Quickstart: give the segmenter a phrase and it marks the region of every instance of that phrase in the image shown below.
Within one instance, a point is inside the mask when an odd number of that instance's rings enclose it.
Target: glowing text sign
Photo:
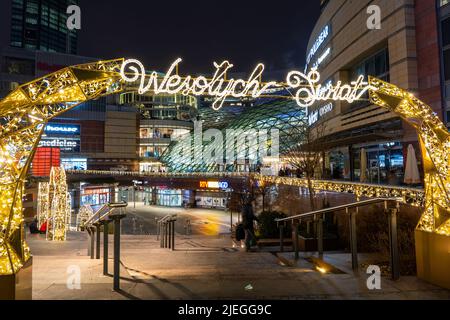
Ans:
[[[79,134],[80,132],[80,125],[65,124],[61,124],[49,123],[45,126],[44,132],[48,134]]]
[[[326,25],[319,35],[315,41],[308,54],[306,63],[309,64],[319,49],[328,37],[330,34],[330,29],[331,29],[330,25]]]
[[[200,188],[219,189],[227,189],[229,185],[228,182],[224,181],[200,181],[199,184]]]
[[[233,66],[230,62],[214,63],[215,71],[211,80],[203,76],[196,77],[190,76],[182,77],[174,72],[182,60],[178,59],[172,64],[167,72],[163,77],[154,71],[147,75],[143,64],[135,59],[129,59],[122,64],[120,73],[123,81],[130,83],[139,82],[138,94],[143,94],[150,92],[157,94],[176,94],[200,96],[210,96],[215,98],[212,106],[214,110],[219,110],[228,97],[240,98],[250,96],[254,98],[260,97],[270,92],[286,90],[292,95],[299,106],[307,108],[316,102],[329,100],[353,102],[360,99],[369,89],[376,89],[369,86],[362,76],[349,84],[344,84],[339,80],[336,85],[328,85],[324,87],[319,83],[321,74],[314,68],[307,74],[297,71],[288,72],[285,85],[274,81],[265,83],[260,81],[265,67],[262,63],[257,65],[247,80],[241,79],[226,79],[226,74]],[[289,89],[297,91],[293,95]]]

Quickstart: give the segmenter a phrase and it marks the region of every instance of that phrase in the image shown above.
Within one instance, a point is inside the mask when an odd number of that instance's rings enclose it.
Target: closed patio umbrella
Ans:
[[[408,146],[406,164],[404,178],[404,183],[409,184],[417,184],[421,182],[418,167],[417,161],[414,148],[411,144]]]
[[[365,149],[363,148],[361,149],[360,160],[360,166],[361,170],[360,177],[360,182],[367,182],[367,154]]]

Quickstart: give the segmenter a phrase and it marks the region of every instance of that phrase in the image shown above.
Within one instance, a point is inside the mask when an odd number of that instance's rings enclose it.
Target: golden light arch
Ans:
[[[135,90],[136,86],[128,87],[121,72],[125,59],[118,59],[91,63],[68,67],[19,87],[0,102],[0,275],[15,274],[30,257],[29,249],[24,239],[22,225],[23,221],[22,200],[26,175],[46,123],[53,118],[89,100],[131,89]],[[450,236],[450,202],[448,190],[450,190],[449,157],[450,137],[444,125],[428,106],[407,92],[393,85],[371,77],[369,81],[371,101],[375,104],[393,111],[415,127],[418,133],[424,159],[425,181],[425,209],[417,229]],[[301,74],[290,73],[294,78]],[[259,82],[262,88],[267,84]],[[300,83],[294,80],[298,88]],[[304,99],[296,95],[297,100]],[[186,81],[187,77],[179,79]]]

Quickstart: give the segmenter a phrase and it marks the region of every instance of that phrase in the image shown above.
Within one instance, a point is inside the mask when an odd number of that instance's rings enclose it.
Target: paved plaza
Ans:
[[[159,243],[154,236],[144,235],[122,235],[121,276],[121,292],[112,291],[112,276],[102,276],[102,260],[90,259],[87,255],[87,234],[79,232],[70,232],[67,242],[61,243],[45,241],[41,235],[27,236],[34,256],[33,273],[33,299],[93,299],[97,300],[112,299],[450,299],[450,291],[441,289],[409,276],[394,282],[384,276],[381,281],[382,290],[368,290],[366,284],[367,274],[354,275],[351,271],[350,255],[346,254],[326,254],[324,259],[343,272],[323,273],[319,272],[314,264],[303,255],[296,263],[291,253],[276,253],[265,250],[246,252],[232,242],[229,235],[211,236],[194,235],[190,236],[176,235],[176,251],[159,248]],[[76,269],[80,270],[81,282],[80,289],[68,289],[67,281]],[[109,270],[112,271],[112,252],[109,261]],[[109,245],[112,249],[112,235]]]

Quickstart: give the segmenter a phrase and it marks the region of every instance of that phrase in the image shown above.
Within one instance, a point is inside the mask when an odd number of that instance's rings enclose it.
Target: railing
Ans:
[[[304,220],[309,220],[313,219],[316,225],[317,249],[319,255],[323,256],[323,215],[327,213],[344,211],[349,216],[350,243],[350,247],[352,259],[352,268],[356,273],[359,268],[357,252],[356,217],[359,208],[370,205],[384,203],[384,210],[389,213],[389,233],[390,255],[390,262],[392,279],[396,280],[400,277],[397,231],[397,214],[399,211],[399,204],[404,200],[401,198],[376,198],[324,209],[275,220],[279,228],[280,234],[280,251],[284,251],[284,228],[287,222],[292,223],[292,236],[295,259],[299,259],[298,228],[300,223]],[[391,203],[395,203],[395,208],[388,208]]]
[[[147,177],[177,178],[192,177],[210,178],[221,177],[248,177],[252,173],[244,172],[185,172],[170,172],[166,173],[154,172],[122,171],[117,171],[95,170],[66,170],[66,174],[69,174],[73,175],[77,174],[86,175],[95,175],[118,176]]]
[[[101,228],[103,225],[103,236],[104,234],[103,243],[104,247],[103,252],[103,274],[108,276],[108,261],[109,225],[110,221],[114,223],[114,244],[113,267],[113,287],[116,291],[120,289],[120,244],[121,224],[121,220],[126,216],[125,209],[129,203],[123,202],[118,203],[109,203],[104,205],[89,218],[84,225],[90,237],[90,244],[88,248],[88,252],[93,260],[94,258],[94,242],[96,237],[96,251],[95,258],[100,260],[100,238]]]
[[[264,185],[284,185],[304,188],[308,188],[308,182],[306,178],[284,177],[263,175],[252,172],[179,172],[159,173],[128,171],[112,171],[90,170],[66,170],[66,174],[102,175],[109,176],[151,177],[158,178],[232,178],[245,178],[258,181]],[[423,207],[425,200],[425,194],[423,189],[406,187],[364,183],[332,180],[312,180],[312,186],[315,191],[325,191],[354,194],[358,197],[378,198],[382,197],[387,198],[399,197],[403,198],[403,202],[413,206]]]
[[[165,216],[157,221],[157,240],[160,240],[160,248],[168,248],[175,251],[175,223],[177,219],[177,214],[170,214]]]
[[[424,189],[398,186],[385,185],[354,182],[331,180],[311,180],[312,187],[316,192],[324,191],[353,194],[358,198],[366,197],[369,198],[402,198],[402,202],[412,206],[423,207],[425,202],[425,194]],[[270,176],[256,175],[252,175],[253,179],[257,180],[264,185],[282,185],[291,186],[308,189],[309,188],[307,179],[302,178]]]

